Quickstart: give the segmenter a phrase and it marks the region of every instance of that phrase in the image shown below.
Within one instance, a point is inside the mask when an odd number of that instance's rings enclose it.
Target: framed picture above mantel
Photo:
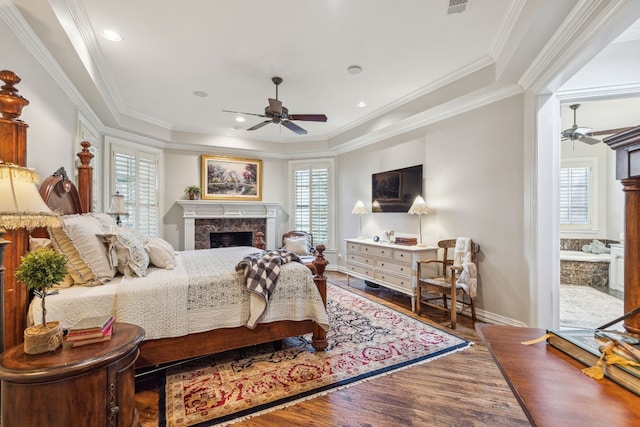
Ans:
[[[262,197],[262,161],[258,159],[251,159],[210,155],[202,155],[201,177],[202,187],[202,199],[209,200],[261,201]]]

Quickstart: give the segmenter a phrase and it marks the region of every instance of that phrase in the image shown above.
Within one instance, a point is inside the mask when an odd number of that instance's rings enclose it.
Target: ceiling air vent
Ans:
[[[448,14],[456,13],[460,13],[466,10],[469,0],[449,0]]]

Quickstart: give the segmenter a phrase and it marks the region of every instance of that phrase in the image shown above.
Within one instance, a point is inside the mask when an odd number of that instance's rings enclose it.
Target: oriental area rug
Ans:
[[[471,343],[420,321],[334,285],[327,284],[330,330],[328,334],[329,348],[324,352],[315,352],[308,341],[311,336],[295,337],[284,340],[281,349],[274,348],[274,344],[255,346],[211,356],[170,368],[166,373],[166,382],[160,404],[160,425],[170,427],[227,425],[237,421],[323,394],[416,364],[425,362],[467,348]]]

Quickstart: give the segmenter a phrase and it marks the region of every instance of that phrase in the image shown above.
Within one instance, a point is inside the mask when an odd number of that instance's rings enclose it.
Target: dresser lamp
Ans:
[[[352,211],[352,214],[355,214],[359,216],[359,227],[360,231],[358,239],[359,238],[360,239],[365,238],[363,237],[362,228],[362,215],[364,215],[368,213],[368,212],[364,204],[361,200],[358,200]]]
[[[116,222],[119,227],[122,223],[120,217],[129,215],[125,205],[124,196],[117,191],[116,190],[116,194],[112,195],[110,208],[108,214],[116,216]]]
[[[0,353],[4,352],[4,262],[5,248],[11,242],[3,238],[7,229],[16,229],[25,228],[30,229],[38,227],[61,227],[60,217],[47,206],[39,193],[37,186],[39,178],[35,170],[9,163],[5,163],[0,160],[0,319],[3,323],[0,327]]]
[[[422,227],[421,216],[424,214],[428,214],[431,212],[427,205],[422,196],[417,196],[409,210],[407,214],[417,214],[419,217],[419,224],[420,228],[419,231],[420,235],[419,242],[418,246],[425,246],[422,241]]]

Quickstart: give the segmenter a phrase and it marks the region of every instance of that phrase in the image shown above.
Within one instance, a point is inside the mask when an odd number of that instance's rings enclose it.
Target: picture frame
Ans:
[[[212,155],[201,155],[201,174],[202,194],[200,198],[208,200],[262,201],[262,160]]]

